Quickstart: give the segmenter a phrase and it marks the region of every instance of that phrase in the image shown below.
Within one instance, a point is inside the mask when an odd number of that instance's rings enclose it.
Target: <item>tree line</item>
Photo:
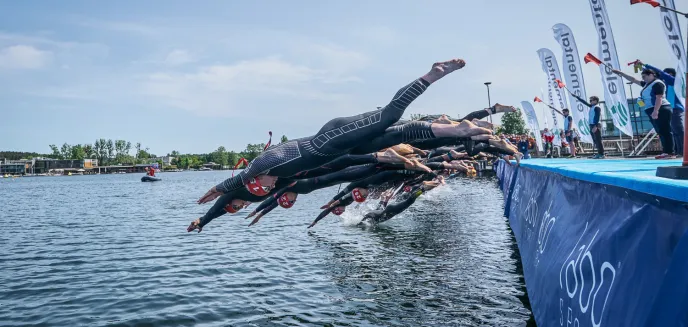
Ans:
[[[76,144],[72,145],[65,143],[59,147],[54,144],[49,145],[51,153],[43,154],[28,152],[0,152],[0,157],[10,160],[29,159],[36,157],[44,157],[56,159],[70,159],[74,160],[97,159],[100,166],[111,165],[129,165],[147,163],[152,163],[152,159],[159,157],[149,152],[149,148],[142,146],[140,142],[133,144],[127,140],[98,139],[92,144]],[[211,162],[223,166],[235,166],[241,158],[251,161],[262,152],[266,144],[261,142],[260,144],[248,144],[243,151],[228,151],[223,145],[211,153],[203,154],[182,154],[175,150],[166,155],[176,158],[170,163],[184,169],[195,168]],[[287,142],[288,138],[283,135],[279,143]]]

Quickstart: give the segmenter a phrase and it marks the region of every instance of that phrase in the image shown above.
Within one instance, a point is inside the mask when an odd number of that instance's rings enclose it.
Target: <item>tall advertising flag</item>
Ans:
[[[543,71],[548,75],[549,85],[556,86],[555,81],[557,79],[561,80],[561,74],[559,68],[558,63],[554,54],[550,49],[542,48],[537,51],[541,61]],[[563,90],[561,90],[556,87],[553,87],[556,95],[556,100],[558,100],[559,108],[560,109],[568,108],[568,104],[565,97],[562,94]]]
[[[572,93],[584,99],[587,99],[582,69],[579,55],[576,43],[572,32],[568,26],[564,24],[557,24],[553,26],[554,37],[561,46],[563,51],[562,57],[564,78],[570,92],[568,98],[571,105],[571,111],[574,122],[581,136],[581,141],[589,143],[593,143],[590,132],[588,120],[590,108],[576,99],[571,93]]]
[[[556,107],[554,103],[554,92],[558,95],[560,109],[567,108],[564,99],[561,95],[562,90],[554,86],[555,80],[561,78],[558,64],[552,51],[543,47],[537,51],[539,57],[541,62],[543,72],[547,73],[548,81],[548,93],[549,105]],[[553,122],[552,132],[554,133],[554,145],[560,145],[561,141],[559,133],[561,131],[559,121],[559,114],[555,111],[551,109],[551,113]]]
[[[615,127],[625,134],[629,136],[633,135],[632,127],[630,123],[630,115],[626,96],[624,83],[622,79],[612,72],[611,68],[620,69],[620,65],[611,27],[604,0],[589,0],[593,20],[598,36],[598,56],[604,64],[599,66],[600,68],[601,77],[605,92],[605,102],[608,109],[612,116]]]
[[[537,146],[539,151],[544,152],[543,142],[541,138],[539,125],[535,111],[534,107],[530,102],[526,101],[522,101],[521,104],[522,110],[524,111],[526,119],[526,124],[527,122],[529,128],[533,133],[536,139]]]
[[[682,43],[683,38],[682,37],[677,14],[664,8],[660,8],[660,13],[663,27],[673,55],[678,60],[676,72],[677,71],[674,87],[677,96],[682,104],[685,103],[686,93],[686,84],[685,75],[687,67],[686,66],[686,53]],[[666,7],[671,9],[675,9],[674,0],[660,0],[661,4]]]

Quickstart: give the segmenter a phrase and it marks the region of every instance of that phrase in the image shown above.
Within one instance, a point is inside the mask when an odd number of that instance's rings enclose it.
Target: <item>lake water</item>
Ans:
[[[431,326],[533,326],[515,241],[503,216],[503,198],[494,178],[457,179],[424,195],[408,211],[373,229],[352,226],[366,209],[348,210],[342,217],[328,216],[312,230],[305,229],[325,202],[338,191],[335,187],[300,196],[293,209],[278,208],[248,229],[247,211],[217,218],[200,233],[186,233],[186,226],[211,206],[194,203],[213,185],[230,176],[230,172],[160,173],[161,183],[140,183],[141,174],[0,179],[0,217],[5,229],[0,238],[0,325],[83,326]]]

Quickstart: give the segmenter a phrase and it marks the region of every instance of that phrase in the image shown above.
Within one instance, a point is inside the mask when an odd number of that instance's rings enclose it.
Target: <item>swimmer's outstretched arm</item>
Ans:
[[[265,215],[276,208],[278,205],[277,201],[273,202],[271,202],[271,204],[266,208],[261,211],[252,222],[248,225],[249,227],[255,224]]]

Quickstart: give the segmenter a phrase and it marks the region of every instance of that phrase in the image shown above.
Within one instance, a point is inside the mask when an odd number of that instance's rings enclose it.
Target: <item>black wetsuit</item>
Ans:
[[[387,171],[381,172],[369,177],[351,183],[332,198],[332,201],[337,201],[356,188],[369,188],[387,183],[392,183],[404,180],[410,177],[412,178],[422,174],[430,174],[436,177],[437,175],[433,173],[429,173],[422,171],[400,170],[396,170],[394,171]],[[433,169],[432,167],[428,166],[429,168]]]
[[[347,168],[337,172],[317,177],[297,180],[293,184],[283,188],[276,192],[271,197],[264,200],[254,211],[258,212],[263,210],[262,215],[269,213],[272,209],[276,208],[277,200],[282,195],[287,192],[292,192],[298,194],[308,194],[316,190],[347,182],[351,182],[363,179],[388,169],[403,169],[403,166],[383,164],[378,165],[374,164],[366,164]],[[268,210],[265,208],[271,208]]]
[[[447,118],[453,121],[460,122],[464,120],[472,121],[474,119],[480,120],[489,116],[491,114],[487,111],[482,109],[470,113],[464,117],[456,119],[449,117]],[[431,122],[441,117],[443,115],[428,115],[416,120],[419,121]],[[407,123],[411,121],[406,120],[402,120],[395,124],[395,125]],[[496,113],[496,109],[494,113],[492,114]]]
[[[356,155],[348,154],[339,157],[336,159],[324,165],[314,169],[300,172],[293,177],[298,178],[311,178],[333,173],[349,167],[367,164],[374,164],[378,163],[377,157],[373,154],[368,154]]]
[[[214,219],[226,214],[225,206],[231,203],[232,200],[237,199],[247,201],[254,203],[261,202],[269,197],[280,189],[289,185],[294,180],[286,179],[281,179],[276,182],[276,186],[269,194],[262,196],[258,196],[251,193],[244,187],[235,190],[225,194],[218,198],[212,207],[208,210],[204,216],[200,218],[200,222],[198,226],[202,228],[204,226]]]
[[[407,123],[394,126],[387,128],[385,133],[351,150],[351,154],[359,154],[375,152],[396,145],[403,143],[409,143],[420,140],[432,140],[436,139],[431,127],[431,123],[418,121],[413,121]]]
[[[237,175],[224,181],[216,186],[217,190],[224,193],[237,189],[250,182],[252,178],[262,174],[280,177],[290,177],[302,171],[319,167],[350,151],[361,143],[384,134],[385,130],[400,119],[411,102],[426,90],[430,83],[420,78],[399,89],[388,105],[378,110],[354,116],[334,119],[325,124],[317,134],[313,136],[292,140],[269,148],[250,163],[247,168]]]
[[[322,219],[328,215],[337,207],[343,206],[344,207],[351,205],[354,201],[354,199],[352,195],[351,194],[347,194],[347,195],[341,198],[339,203],[337,206],[333,206],[326,209],[321,212],[311,224],[309,228],[314,226],[316,224]]]
[[[395,203],[388,205],[385,209],[381,210],[375,210],[367,213],[364,217],[363,221],[358,225],[368,222],[368,223],[377,224],[384,222],[388,220],[402,212],[408,208],[414,203],[417,198],[425,192],[424,188],[422,186],[418,186],[411,190],[410,195],[408,198],[400,202]]]

